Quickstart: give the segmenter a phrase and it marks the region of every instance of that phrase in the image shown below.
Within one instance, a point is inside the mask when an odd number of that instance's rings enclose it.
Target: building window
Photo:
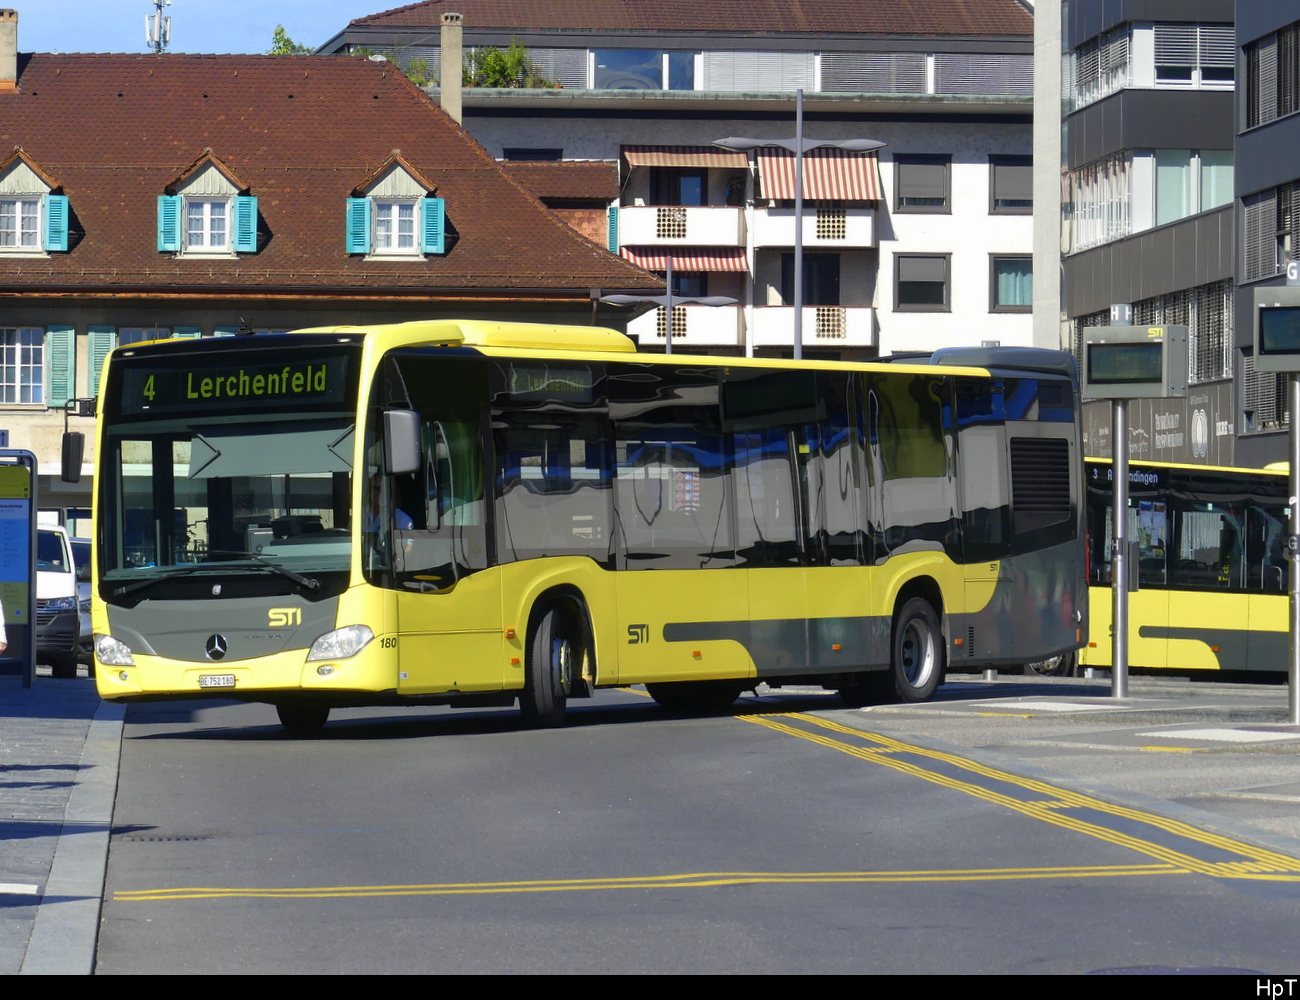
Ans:
[[[0,403],[17,403],[38,404],[44,399],[43,354],[45,331],[39,328],[0,328]]]
[[[1126,236],[1131,230],[1129,181],[1131,166],[1130,154],[1120,153],[1086,164],[1070,174],[1070,203],[1068,207],[1069,245],[1072,251],[1078,251]]]
[[[1230,87],[1234,84],[1236,50],[1233,24],[1156,23],[1154,27],[1155,80],[1158,86],[1202,87]]]
[[[1024,156],[990,156],[990,214],[1032,214],[1033,209],[1032,178],[1032,158]]]
[[[1278,273],[1288,259],[1294,259],[1300,250],[1300,181],[1285,185],[1242,198],[1242,282],[1246,283],[1270,277]]]
[[[840,305],[841,271],[841,261],[839,253],[804,253],[802,263],[802,305],[806,307]],[[794,253],[782,253],[781,258],[781,300],[788,305],[793,305],[795,284],[794,275]]]
[[[0,201],[0,250],[39,250],[41,246],[40,235],[40,207],[41,203],[39,198],[7,198]]]
[[[907,213],[950,213],[950,157],[931,155],[895,156],[896,211]]]
[[[386,199],[348,198],[346,208],[346,247],[349,254],[420,257],[425,254],[442,254],[445,250],[445,202],[438,198]]]
[[[185,200],[185,252],[200,252],[227,253],[229,248],[228,235],[228,217],[229,203],[227,199],[213,200]]]
[[[237,253],[254,253],[257,249],[257,198],[248,196],[218,197],[190,197],[179,195],[162,195],[158,197],[157,218],[157,251],[198,256],[233,256]]]
[[[504,147],[503,156],[506,162],[532,162],[543,161],[550,162],[563,160],[563,149],[559,147]]]
[[[897,254],[895,258],[895,311],[950,311],[949,281],[950,271],[950,254],[925,255]]]
[[[373,214],[374,224],[372,243],[372,252],[378,254],[414,254],[418,252],[416,237],[416,205],[412,202],[387,202],[375,201]]]
[[[704,206],[708,204],[708,170],[699,168],[675,167],[650,167],[651,202],[656,206]]]
[[[1066,68],[1072,92],[1068,95],[1070,109],[1075,110],[1128,86],[1131,80],[1130,59],[1130,26],[1124,25],[1086,42],[1071,52]]]
[[[1251,128],[1300,111],[1300,21],[1247,46],[1245,51],[1246,71],[1246,127]]]
[[[646,49],[595,49],[593,53],[593,88],[599,89],[694,90],[695,51],[669,51]]]
[[[1182,325],[1188,327],[1189,343],[1189,380],[1194,383],[1232,378],[1233,312],[1233,283],[1231,279],[1215,282],[1133,302],[1133,322],[1137,325]]]
[[[990,257],[991,271],[990,312],[1030,312],[1032,308],[1032,257],[1028,255],[995,255]]]

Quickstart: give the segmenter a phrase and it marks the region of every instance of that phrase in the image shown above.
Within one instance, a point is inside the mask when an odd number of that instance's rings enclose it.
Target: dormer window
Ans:
[[[229,200],[185,200],[186,225],[185,247],[187,251],[224,253],[229,251],[228,230],[228,220],[230,204]]]
[[[19,149],[0,165],[0,254],[43,256],[49,252],[67,251],[68,245],[68,196],[53,193],[58,183],[47,176]]]
[[[244,194],[248,187],[208,150],[203,157],[169,186],[169,193],[158,197],[158,250],[183,256],[228,257],[257,251],[257,198]]]
[[[373,253],[413,254],[419,252],[416,237],[417,205],[414,201],[408,202],[378,201],[373,202]]]
[[[348,254],[363,254],[372,259],[421,257],[445,252],[445,205],[443,199],[430,196],[435,188],[395,151],[392,157],[368,180],[355,190],[346,207],[346,246]]]

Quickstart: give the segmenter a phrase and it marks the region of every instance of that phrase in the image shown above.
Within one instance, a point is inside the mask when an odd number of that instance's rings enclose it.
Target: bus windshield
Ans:
[[[231,416],[130,422],[118,425],[106,436],[101,528],[105,537],[99,570],[107,595],[121,596],[140,582],[176,577],[228,577],[273,577],[281,588],[303,587],[300,576],[336,592],[347,576],[351,551],[350,512],[354,419],[350,414],[317,414],[307,421],[295,415],[260,415],[256,422],[234,423]]]

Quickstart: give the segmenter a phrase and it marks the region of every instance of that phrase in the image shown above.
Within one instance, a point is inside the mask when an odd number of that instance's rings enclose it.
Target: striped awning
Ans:
[[[748,270],[745,250],[739,247],[693,248],[683,248],[669,253],[664,247],[623,247],[620,252],[624,258],[644,269],[654,272],[666,272],[668,259],[671,255],[674,272],[743,272]]]
[[[824,200],[874,201],[882,198],[877,156],[874,152],[860,153],[837,149],[812,149],[803,156],[804,177],[803,194],[805,199]],[[795,154],[791,151],[770,147],[761,147],[757,151],[761,196],[767,199],[790,200],[795,198]]]
[[[744,168],[748,167],[748,155],[742,151],[731,151],[712,146],[634,146],[622,146],[622,153],[630,167],[653,166],[657,167]]]

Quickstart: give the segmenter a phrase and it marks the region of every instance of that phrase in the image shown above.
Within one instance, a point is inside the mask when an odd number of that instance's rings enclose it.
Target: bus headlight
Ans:
[[[345,659],[356,654],[375,637],[372,631],[367,625],[352,625],[320,635],[312,645],[307,656],[307,661]]]
[[[101,664],[111,666],[133,666],[134,662],[132,654],[128,646],[119,640],[109,635],[95,634],[94,639],[95,654]]]

